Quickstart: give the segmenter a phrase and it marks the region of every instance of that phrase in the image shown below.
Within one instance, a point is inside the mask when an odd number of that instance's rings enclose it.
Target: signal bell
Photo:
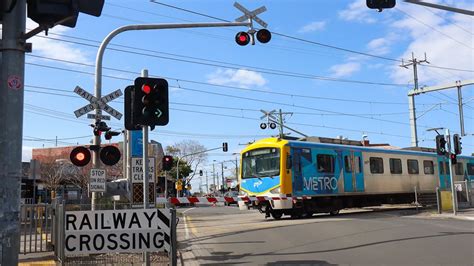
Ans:
[[[70,159],[73,165],[77,166],[82,167],[86,165],[90,162],[91,158],[91,154],[88,148],[81,146],[73,149],[70,154]]]

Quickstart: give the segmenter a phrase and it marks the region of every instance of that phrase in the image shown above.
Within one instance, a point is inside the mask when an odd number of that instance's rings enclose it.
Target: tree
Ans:
[[[42,180],[43,180],[46,187],[46,188],[52,192],[51,198],[55,198],[58,189],[61,185],[61,184],[64,179],[63,170],[61,164],[53,160],[49,160],[51,161],[42,162],[40,166],[41,176]]]
[[[172,155],[176,162],[180,157],[179,173],[180,171],[179,178],[182,179],[186,178],[188,183],[195,175],[199,166],[207,160],[207,153],[203,152],[207,149],[198,142],[194,140],[183,140],[183,141],[176,143],[165,148],[167,154]],[[177,176],[176,175],[176,166],[169,172],[174,173],[173,177]]]

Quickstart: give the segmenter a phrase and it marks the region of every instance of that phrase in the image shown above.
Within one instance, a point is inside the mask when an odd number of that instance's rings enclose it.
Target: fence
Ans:
[[[22,204],[20,207],[20,253],[26,254],[29,253],[51,251],[53,250],[52,239],[53,241],[52,228],[54,211],[51,204]]]
[[[467,180],[463,181],[455,181],[454,184],[456,193],[456,197],[458,204],[458,208],[469,208],[471,205],[472,188],[473,182],[469,182]]]

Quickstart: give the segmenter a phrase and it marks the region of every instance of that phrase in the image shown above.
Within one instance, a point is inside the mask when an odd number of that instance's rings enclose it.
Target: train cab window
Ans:
[[[429,160],[424,160],[423,162],[424,174],[429,175],[433,175],[434,173],[434,165],[433,161]]]
[[[455,175],[462,175],[464,174],[463,163],[461,162],[457,162],[457,164],[455,164]]]
[[[472,163],[467,163],[467,171],[468,175],[474,175],[474,164]]]
[[[370,160],[370,172],[374,174],[384,174],[383,159],[379,157],[370,157],[369,162]]]
[[[411,174],[419,174],[419,169],[418,160],[407,159],[408,173]]]
[[[317,168],[318,172],[323,173],[334,173],[334,166],[335,162],[334,157],[333,155],[325,154],[318,154],[317,157]]]
[[[401,159],[391,158],[389,160],[390,166],[390,170],[391,174],[402,174],[402,164]]]

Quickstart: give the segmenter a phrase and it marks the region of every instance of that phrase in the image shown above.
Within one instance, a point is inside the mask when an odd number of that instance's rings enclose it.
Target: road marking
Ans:
[[[187,212],[188,211],[195,209],[197,207],[193,207],[193,208],[188,209],[182,212],[183,214]]]
[[[188,228],[187,221],[187,217],[185,216],[183,216],[184,222],[185,238],[186,239],[190,239],[189,229]]]

